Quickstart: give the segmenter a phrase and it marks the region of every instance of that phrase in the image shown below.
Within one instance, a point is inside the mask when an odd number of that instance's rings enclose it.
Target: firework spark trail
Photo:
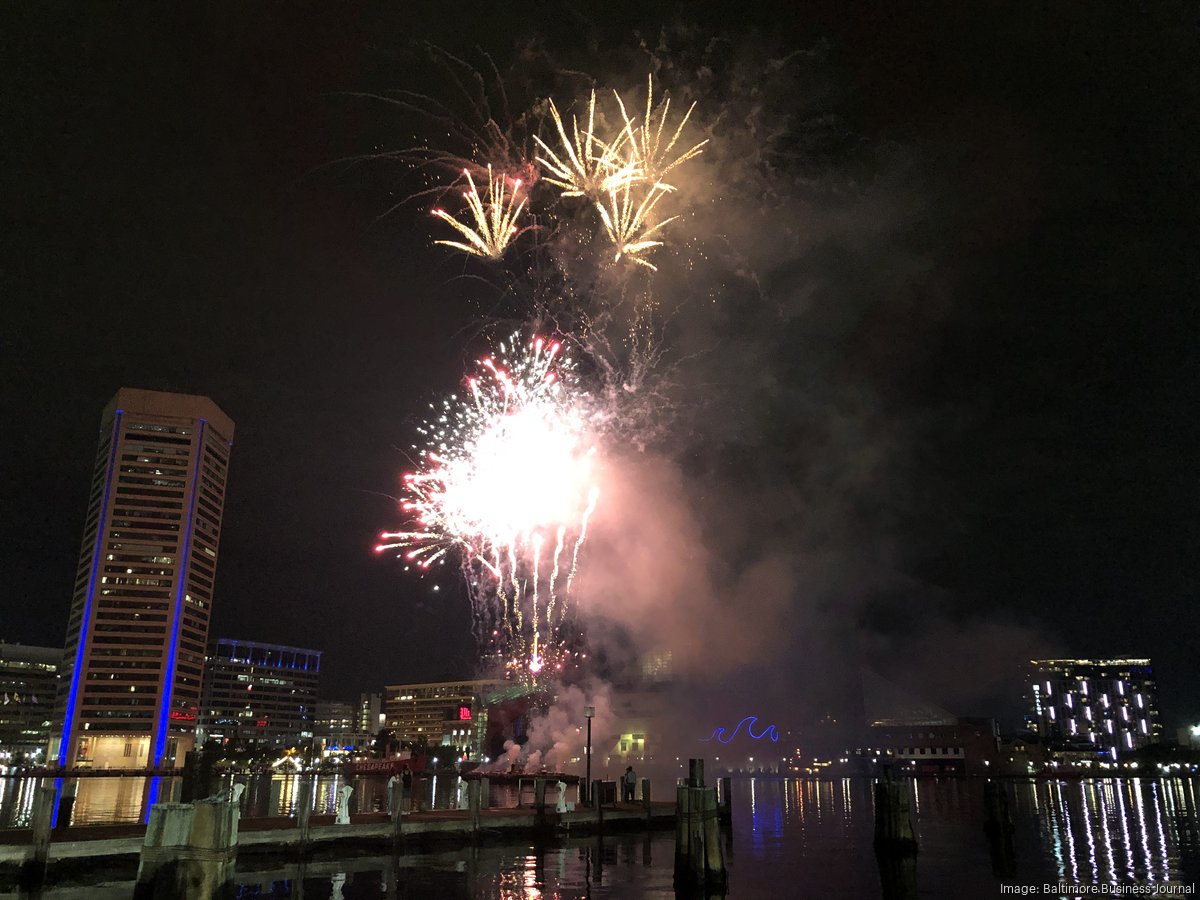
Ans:
[[[591,419],[595,414],[590,396],[578,390],[570,361],[559,358],[560,345],[536,340],[524,348],[501,345],[499,357],[480,360],[480,374],[467,379],[468,391],[443,403],[440,413],[423,429],[429,444],[418,470],[405,476],[406,498],[401,508],[412,517],[415,528],[383,534],[378,550],[392,550],[424,569],[453,552],[461,555],[478,622],[503,621],[501,648],[510,656],[529,654],[526,666],[533,674],[548,664],[561,665],[563,650],[555,639],[554,614],[565,615],[571,580],[564,582],[560,557],[570,534],[576,562],[598,494],[592,471]],[[551,566],[543,566],[542,551],[554,535],[556,551]]]
[[[526,198],[517,204],[517,196],[522,184],[521,180],[514,180],[511,195],[507,191],[505,175],[495,176],[489,163],[487,201],[482,200],[469,170],[463,169],[470,190],[463,192],[475,226],[464,224],[442,209],[433,209],[433,215],[445,221],[460,233],[467,241],[436,240],[435,244],[447,246],[490,260],[499,260],[519,231],[516,222],[526,204]]]
[[[549,581],[549,594],[547,604],[547,625],[553,625],[555,602],[555,587],[559,576],[560,562],[566,530],[565,526],[560,526],[557,532],[556,543],[553,555],[553,566]]]
[[[663,141],[670,104],[670,97],[665,98],[656,111],[653,102],[653,79],[648,75],[645,115],[641,125],[636,126],[628,114],[619,94],[614,92],[623,119],[625,123],[631,149],[631,167],[642,180],[660,185],[664,191],[674,191],[675,187],[663,181],[668,173],[701,153],[708,140],[704,140],[678,155],[674,155],[674,150],[697,103],[691,105],[668,140]]]
[[[598,496],[598,488],[593,488],[589,495],[588,504],[583,516],[580,532],[574,547],[571,567],[567,581],[566,592],[569,593],[577,572],[579,551],[586,538],[588,522],[594,510]]]
[[[549,100],[550,113],[561,142],[561,155],[557,153],[538,135],[533,138],[545,155],[534,158],[549,174],[546,181],[562,189],[562,197],[594,197],[611,186],[633,175],[632,161],[621,156],[622,146],[630,139],[631,131],[628,126],[611,141],[603,141],[595,135],[595,115],[596,95],[594,89],[590,95],[586,127],[580,132],[578,119],[572,116],[572,136],[568,137],[562,118],[553,100]]]

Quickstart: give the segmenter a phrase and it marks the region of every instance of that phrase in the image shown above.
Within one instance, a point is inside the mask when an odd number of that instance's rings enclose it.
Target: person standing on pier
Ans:
[[[635,798],[635,791],[637,780],[636,774],[632,766],[628,766],[622,778],[622,800],[628,802],[632,802]]]

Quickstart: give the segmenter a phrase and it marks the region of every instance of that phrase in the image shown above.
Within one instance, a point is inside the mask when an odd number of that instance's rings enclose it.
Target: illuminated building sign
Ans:
[[[460,706],[458,716],[459,721],[471,721],[472,717],[470,708],[466,706]]]
[[[195,713],[188,713],[177,711],[171,711],[169,715],[170,720],[175,721],[195,721],[197,717]]]
[[[700,742],[710,742],[715,739],[722,744],[727,744],[734,740],[744,724],[746,736],[754,740],[768,739],[772,742],[779,742],[779,734],[775,725],[764,726],[758,734],[754,729],[759,717],[753,716],[746,716],[738,722],[729,734],[724,727],[716,727],[707,738],[702,738]]]

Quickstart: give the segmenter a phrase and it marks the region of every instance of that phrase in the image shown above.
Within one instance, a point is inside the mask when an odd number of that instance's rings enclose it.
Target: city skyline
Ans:
[[[776,634],[746,642],[745,664],[708,685],[720,703],[750,696],[803,718],[812,710],[784,688],[866,659],[963,715],[987,711],[996,687],[1029,657],[1146,655],[1156,659],[1166,727],[1196,720],[1200,678],[1184,637],[1197,631],[1195,424],[1194,183],[1197,125],[1178,84],[1146,59],[1185,60],[1178,23],[1152,11],[1117,40],[1102,18],[1075,23],[1069,50],[1048,39],[1064,26],[1049,10],[1020,23],[995,11],[969,23],[945,11],[897,11],[884,29],[868,15],[820,5],[784,16],[773,39],[698,7],[697,29],[723,33],[751,62],[805,55],[796,90],[816,111],[794,130],[804,165],[772,160],[787,175],[788,213],[754,219],[740,181],[688,224],[703,234],[710,218],[750,223],[728,243],[772,247],[775,223],[794,217],[802,227],[793,255],[760,266],[754,291],[734,283],[718,302],[686,304],[677,326],[702,363],[681,371],[689,437],[667,447],[671,473],[695,497],[696,543],[710,567],[782,563],[792,577],[764,581],[780,598],[764,612]],[[329,695],[350,698],[370,686],[473,676],[469,609],[454,570],[420,580],[370,553],[376,533],[396,524],[395,496],[415,425],[431,400],[456,390],[479,349],[471,324],[502,304],[477,268],[430,246],[436,231],[420,201],[387,210],[425,186],[400,166],[334,164],[429,137],[432,127],[349,95],[401,87],[435,93],[446,88],[409,40],[427,37],[485,68],[477,43],[505,68],[537,32],[570,66],[637,83],[627,56],[603,60],[663,17],[624,10],[582,26],[600,50],[590,56],[566,23],[440,24],[432,11],[387,12],[370,29],[327,12],[301,23],[242,9],[233,30],[203,14],[175,10],[162,22],[104,20],[95,12],[48,30],[48,13],[30,12],[9,34],[56,33],[55,42],[25,41],[0,64],[14,104],[4,136],[7,240],[0,254],[6,344],[0,465],[11,483],[0,519],[1,638],[41,646],[64,641],[91,483],[96,412],[123,384],[207,395],[239,422],[215,592],[214,632],[325,651]],[[735,139],[736,91],[710,92],[719,141]],[[205,36],[204,51],[183,46],[171,26],[187,23]],[[629,614],[636,625],[661,614],[650,604]]]

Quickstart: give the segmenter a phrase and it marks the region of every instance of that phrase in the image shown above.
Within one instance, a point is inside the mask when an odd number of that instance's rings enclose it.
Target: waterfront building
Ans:
[[[199,722],[200,742],[214,741],[240,749],[265,750],[308,747],[313,741],[321,656],[321,651],[240,640],[221,638],[210,646],[207,658]]]
[[[180,765],[194,741],[234,423],[207,397],[122,388],[103,411],[90,496],[66,637],[53,734],[49,746],[50,761],[66,767],[131,768]]]
[[[344,755],[356,752],[365,753],[372,748],[379,730],[378,724],[371,730],[363,729],[362,702],[356,703],[345,701],[320,701],[316,702],[313,731],[316,745],[324,755]]]
[[[473,758],[480,758],[487,730],[487,707],[512,684],[502,680],[484,679],[431,683],[387,685],[384,696],[384,714],[387,728],[393,731],[394,740],[434,750],[440,747],[450,748],[449,752]]]
[[[998,727],[992,718],[959,717],[872,671],[864,669],[861,673],[866,731],[862,746],[848,752],[868,768],[889,763],[897,765],[901,771],[922,774],[954,773],[983,774],[1000,760]]]
[[[1052,750],[1115,760],[1122,754],[1161,740],[1161,733],[1156,684],[1150,659],[1121,657],[1105,659],[1053,659],[1031,660],[1027,676],[1027,724]]]
[[[50,648],[0,642],[0,767],[23,763],[30,764],[44,763],[46,750],[49,741],[57,688],[58,672],[63,654],[61,648]]]

